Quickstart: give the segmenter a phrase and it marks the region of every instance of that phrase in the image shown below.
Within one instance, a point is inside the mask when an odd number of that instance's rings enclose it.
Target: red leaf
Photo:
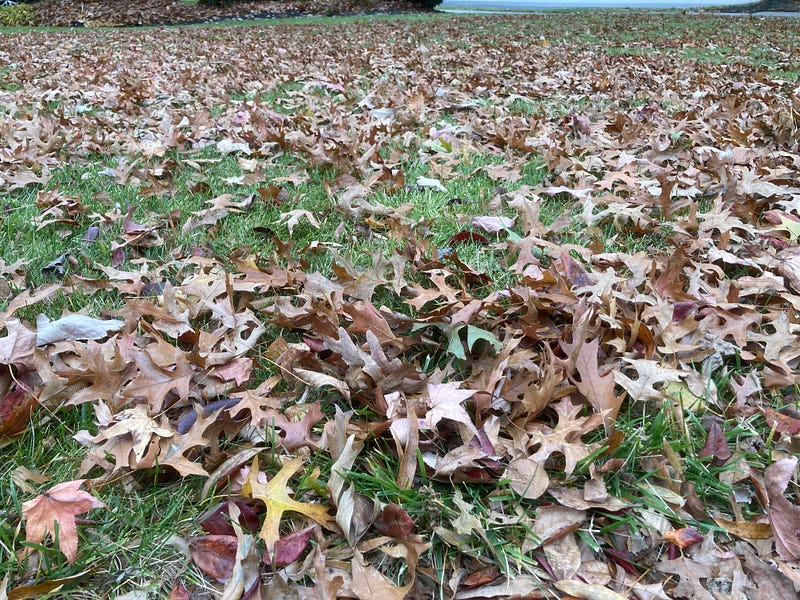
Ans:
[[[215,535],[235,536],[235,531],[230,519],[228,501],[216,505],[199,518],[199,524],[207,533]],[[253,507],[242,502],[235,502],[240,511],[239,522],[243,529],[251,531],[257,531],[260,527],[258,515]]]
[[[189,547],[192,558],[197,566],[207,575],[220,582],[226,582],[233,573],[236,561],[237,547],[237,536],[219,535],[210,535],[208,536],[194,538],[190,540]]]
[[[690,527],[687,527],[676,530],[667,531],[664,535],[662,539],[673,544],[682,550],[684,550],[694,545],[703,541],[703,536],[696,530]]]
[[[275,551],[275,562],[274,567],[278,568],[286,566],[298,560],[305,550],[311,537],[313,531],[316,526],[315,524],[285,536],[276,541],[274,549]],[[266,564],[271,564],[272,560],[268,549],[264,551],[262,561]]]
[[[187,589],[180,582],[174,585],[168,598],[168,600],[191,600],[191,597]]]
[[[452,246],[456,244],[461,244],[469,242],[484,245],[488,245],[490,242],[488,238],[478,233],[470,231],[462,231],[452,236],[448,241],[448,246]]]
[[[34,410],[38,404],[36,399],[24,385],[20,384],[14,389],[7,393],[0,401],[0,436],[13,436],[20,433],[25,430],[31,419]]]
[[[375,527],[383,534],[398,538],[404,538],[411,534],[414,530],[414,523],[406,511],[400,506],[391,502],[385,506],[380,516],[374,522]]]
[[[310,349],[314,352],[319,353],[327,350],[323,342],[317,339],[306,336],[304,336],[303,340]]]
[[[688,301],[680,301],[674,303],[673,307],[672,322],[681,322],[691,314],[697,311],[698,306],[696,302]]]

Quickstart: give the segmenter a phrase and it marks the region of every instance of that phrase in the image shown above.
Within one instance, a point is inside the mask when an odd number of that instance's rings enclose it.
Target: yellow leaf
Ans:
[[[774,534],[770,523],[762,523],[747,521],[732,521],[720,518],[714,518],[715,522],[729,533],[745,539],[770,539]]]
[[[243,495],[258,499],[266,504],[266,516],[259,536],[266,542],[268,551],[273,554],[274,543],[280,538],[279,527],[281,518],[284,512],[291,511],[303,514],[329,529],[334,528],[333,519],[327,512],[327,506],[298,502],[289,496],[286,487],[289,480],[302,466],[302,459],[298,457],[286,462],[280,470],[270,481],[265,484],[258,481],[258,456],[253,461],[247,480],[241,489]]]
[[[696,412],[706,407],[707,403],[704,398],[693,393],[685,382],[671,382],[666,384],[662,387],[662,391],[669,397],[676,402],[683,408]]]
[[[794,220],[781,215],[780,218],[781,224],[771,228],[776,231],[785,231],[789,233],[790,241],[794,243],[797,241],[800,236],[800,222]]]

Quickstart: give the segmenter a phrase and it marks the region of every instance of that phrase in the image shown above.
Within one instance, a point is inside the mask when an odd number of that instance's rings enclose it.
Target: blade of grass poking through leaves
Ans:
[[[303,465],[303,458],[295,458],[286,462],[277,474],[265,484],[258,481],[259,467],[257,455],[253,461],[246,481],[242,488],[242,495],[260,500],[266,505],[266,516],[259,536],[266,542],[270,555],[274,555],[274,545],[280,536],[280,522],[284,512],[290,511],[302,514],[312,519],[327,529],[331,529],[334,523],[325,506],[300,502],[293,499],[288,495],[287,486],[289,480]]]

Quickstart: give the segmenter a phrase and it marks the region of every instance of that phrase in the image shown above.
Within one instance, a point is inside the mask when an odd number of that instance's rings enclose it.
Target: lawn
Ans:
[[[214,27],[5,31],[0,39],[0,274],[0,598],[560,598],[791,598],[800,591],[800,491],[798,487],[800,323],[800,24],[793,20],[624,12],[470,17],[423,15]]]

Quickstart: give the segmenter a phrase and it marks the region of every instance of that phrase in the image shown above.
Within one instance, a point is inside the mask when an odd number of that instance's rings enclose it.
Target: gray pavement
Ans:
[[[438,8],[448,11],[498,11],[535,12],[544,10],[561,9],[611,8],[668,9],[686,9],[735,4],[747,4],[753,0],[583,0],[444,0]]]

